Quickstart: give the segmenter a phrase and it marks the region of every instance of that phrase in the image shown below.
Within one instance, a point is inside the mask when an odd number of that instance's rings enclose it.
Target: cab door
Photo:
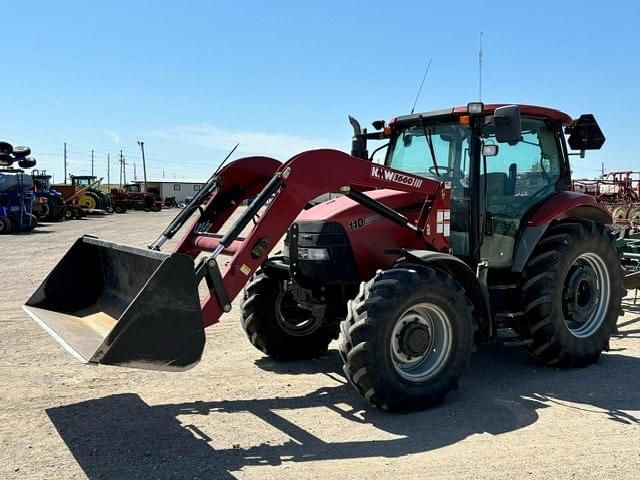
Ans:
[[[544,120],[522,117],[522,140],[514,145],[500,142],[498,154],[493,157],[484,158],[480,183],[484,205],[481,206],[483,231],[482,243],[480,251],[482,260],[488,261],[490,268],[509,268],[512,264],[516,235],[520,227],[522,219],[529,210],[556,192],[561,174],[561,152],[557,140],[556,127]],[[485,144],[495,143],[495,135],[489,126],[483,134]]]

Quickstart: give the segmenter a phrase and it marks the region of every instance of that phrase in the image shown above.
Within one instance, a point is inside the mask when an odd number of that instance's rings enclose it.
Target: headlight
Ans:
[[[328,249],[324,248],[310,248],[298,247],[298,258],[302,260],[329,260],[329,254]]]

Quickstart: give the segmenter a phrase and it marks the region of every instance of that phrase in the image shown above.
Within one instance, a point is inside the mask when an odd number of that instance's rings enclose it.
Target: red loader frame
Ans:
[[[207,277],[212,293],[202,303],[203,322],[205,327],[218,322],[220,316],[231,309],[230,304],[281,237],[309,201],[327,192],[340,192],[391,220],[413,230],[424,238],[425,248],[445,252],[449,252],[449,239],[437,231],[437,211],[450,210],[450,188],[448,184],[412,175],[353,157],[337,150],[324,149],[301,153],[283,164],[267,157],[248,157],[236,161],[221,170],[214,180],[218,186],[191,230],[182,237],[175,251],[188,254],[195,258],[202,252],[211,252],[210,256],[196,266],[197,278]],[[361,191],[386,188],[424,194],[425,200],[420,218],[410,220],[380,203],[364,195]],[[226,235],[217,233],[241,202],[259,194]],[[247,237],[241,240],[237,237],[267,203],[266,209]],[[231,259],[224,273],[220,274],[215,258],[222,253],[231,254]],[[171,225],[160,239],[149,247],[157,248],[171,235]],[[200,228],[202,221],[206,222],[204,228]]]
[[[205,343],[204,328],[218,322],[221,315],[231,310],[231,303],[288,229],[308,201],[328,192],[340,192],[385,218],[411,230],[424,242],[424,248],[441,252],[449,252],[448,231],[437,224],[450,210],[450,185],[395,170],[333,150],[317,150],[301,153],[283,164],[268,157],[249,157],[232,162],[215,174],[148,249],[116,244],[87,236],[79,238],[24,306],[26,312],[82,362],[125,366],[158,370],[184,370],[196,364],[200,359]],[[425,199],[418,219],[410,219],[366,195],[361,191],[382,188],[422,194]],[[177,232],[197,210],[200,214],[171,254],[160,252],[160,247]],[[241,204],[252,197],[252,202],[225,234],[217,233]],[[224,253],[232,256],[221,273],[217,258]],[[210,292],[200,301],[198,288],[204,279]],[[238,237],[252,221],[256,223],[244,240]]]

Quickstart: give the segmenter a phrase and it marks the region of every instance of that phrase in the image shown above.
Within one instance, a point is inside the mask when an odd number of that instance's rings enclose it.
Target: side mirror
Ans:
[[[516,145],[521,139],[521,117],[519,107],[516,105],[510,105],[496,108],[494,114],[494,122],[497,142],[502,143],[507,143],[510,145]]]
[[[568,144],[572,150],[579,150],[582,152],[585,150],[597,150],[601,148],[605,141],[605,137],[593,115],[591,114],[584,114],[579,117],[569,129],[570,133],[568,140]]]
[[[372,126],[377,130],[382,130],[385,126],[385,121],[383,120],[377,120],[372,122]]]

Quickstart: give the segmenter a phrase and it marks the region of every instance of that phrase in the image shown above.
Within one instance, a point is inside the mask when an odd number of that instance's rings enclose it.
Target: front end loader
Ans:
[[[591,115],[575,120],[560,112],[542,107],[470,104],[464,107],[399,117],[388,123],[376,122],[379,132],[362,132],[354,119],[354,148],[351,155],[331,149],[306,151],[283,163],[268,157],[246,157],[221,167],[148,249],[116,244],[85,235],[77,241],[24,306],[26,312],[78,359],[87,363],[182,371],[199,362],[204,346],[204,328],[217,323],[243,288],[242,325],[253,345],[278,360],[308,358],[322,354],[337,336],[347,378],[367,400],[384,409],[407,411],[438,404],[456,386],[476,342],[497,342],[522,346],[546,364],[568,367],[592,364],[607,346],[619,311],[623,291],[620,265],[606,226],[612,220],[591,197],[566,191],[571,182],[564,128],[572,148],[580,150],[599,148],[605,140]],[[367,158],[367,139],[390,141],[383,165]],[[171,253],[160,250],[197,213]],[[342,196],[309,208],[309,201],[330,191]],[[236,209],[250,198],[250,205],[229,222]],[[208,293],[201,299],[197,288],[205,281]],[[284,250],[273,251],[285,233]],[[221,255],[230,257],[222,268]]]

